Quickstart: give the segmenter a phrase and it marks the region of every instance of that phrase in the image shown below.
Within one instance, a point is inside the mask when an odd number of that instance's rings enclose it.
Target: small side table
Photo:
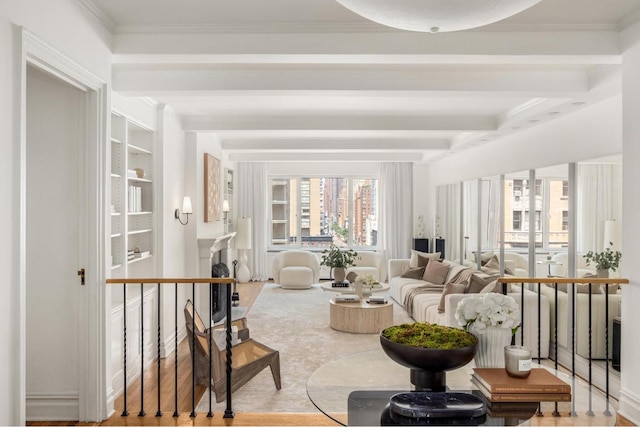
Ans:
[[[537,261],[537,264],[542,265],[548,265],[548,277],[552,277],[551,272],[551,266],[554,265],[563,265],[563,263],[557,261],[551,260],[540,260],[542,261]]]

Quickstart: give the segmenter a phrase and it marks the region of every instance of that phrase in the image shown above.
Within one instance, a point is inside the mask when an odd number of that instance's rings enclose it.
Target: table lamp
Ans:
[[[235,246],[239,253],[239,266],[236,279],[237,278],[238,282],[244,283],[249,282],[251,277],[249,269],[247,265],[247,257],[246,250],[251,249],[252,237],[252,222],[251,218],[238,218],[236,227]]]

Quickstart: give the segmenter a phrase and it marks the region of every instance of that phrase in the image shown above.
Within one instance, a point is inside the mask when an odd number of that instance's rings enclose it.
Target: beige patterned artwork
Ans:
[[[221,219],[220,196],[220,160],[205,152],[204,157],[204,208],[205,206],[204,218],[205,222],[219,221]]]

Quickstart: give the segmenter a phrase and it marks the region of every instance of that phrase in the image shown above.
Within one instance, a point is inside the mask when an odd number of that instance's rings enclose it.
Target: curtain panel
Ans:
[[[379,220],[379,235],[378,242],[379,246],[384,252],[386,259],[409,258],[412,238],[413,196],[413,169],[411,163],[394,163],[382,163],[380,175],[379,202],[381,214]]]

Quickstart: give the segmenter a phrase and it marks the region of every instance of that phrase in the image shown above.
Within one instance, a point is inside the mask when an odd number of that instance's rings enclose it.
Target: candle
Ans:
[[[521,378],[525,378],[529,376],[531,370],[532,358],[531,350],[525,347],[514,345],[505,346],[504,350],[505,354],[505,369],[509,376]]]

